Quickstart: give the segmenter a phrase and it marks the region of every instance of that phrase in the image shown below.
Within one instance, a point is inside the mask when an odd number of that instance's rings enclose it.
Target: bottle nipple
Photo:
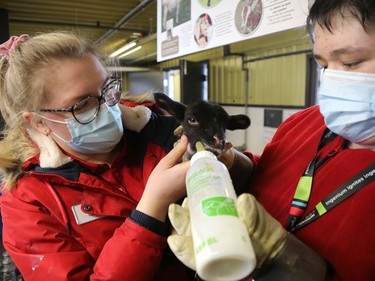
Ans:
[[[195,145],[197,152],[201,151],[205,151],[205,149],[202,143],[203,142],[198,141],[198,143],[197,141]]]

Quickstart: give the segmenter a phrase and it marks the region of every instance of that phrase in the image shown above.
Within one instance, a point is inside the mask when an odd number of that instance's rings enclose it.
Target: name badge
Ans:
[[[85,213],[81,210],[81,205],[79,204],[71,207],[73,213],[77,224],[79,225],[87,223],[98,219],[102,218],[102,216],[98,216]]]

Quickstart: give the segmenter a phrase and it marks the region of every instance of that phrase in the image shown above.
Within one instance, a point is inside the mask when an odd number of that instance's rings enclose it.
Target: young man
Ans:
[[[257,270],[251,275],[257,280],[319,280],[366,281],[373,280],[375,275],[375,222],[373,218],[375,211],[375,151],[375,0],[316,0],[312,6],[307,21],[307,27],[312,39],[315,59],[322,68],[321,83],[318,90],[319,105],[300,111],[282,124],[272,140],[265,148],[261,156],[249,154],[254,166],[248,194],[240,195],[237,204],[240,216],[247,226],[257,259]],[[194,255],[180,250],[185,248],[186,236],[169,236],[169,243],[180,260],[186,261]],[[170,216],[173,222],[177,206],[170,207]]]

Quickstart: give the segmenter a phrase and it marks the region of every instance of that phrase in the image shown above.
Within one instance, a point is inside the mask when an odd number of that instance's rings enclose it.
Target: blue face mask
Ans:
[[[87,154],[104,153],[110,152],[120,141],[123,135],[123,128],[121,116],[121,111],[118,104],[110,107],[103,103],[100,107],[99,113],[93,121],[84,125],[79,123],[73,118],[67,119],[65,120],[71,136],[71,140],[67,141],[55,134],[54,135],[61,140],[69,145],[70,147],[79,152]],[[85,112],[89,115],[93,113]]]
[[[320,86],[318,90],[318,99],[321,113],[324,117],[325,123],[328,128],[335,133],[354,143],[361,142],[375,135],[375,74],[362,73],[343,71],[331,70],[327,69],[323,72]]]

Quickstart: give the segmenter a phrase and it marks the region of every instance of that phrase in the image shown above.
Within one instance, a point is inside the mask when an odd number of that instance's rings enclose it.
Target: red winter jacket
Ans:
[[[313,222],[294,232],[297,237],[321,255],[329,264],[328,280],[355,281],[370,281],[375,280],[375,203],[375,182],[373,181]],[[326,127],[318,107],[316,106],[299,112],[284,122],[280,127],[270,143],[265,148],[260,158],[252,157],[255,164],[250,191],[266,209],[273,216],[285,227],[293,196],[298,182],[304,170],[312,159],[316,151],[322,134]],[[314,175],[312,191],[305,215],[313,209],[317,203],[324,199],[331,192],[366,167],[375,162],[375,151],[368,149],[341,149],[344,141],[341,137],[337,137],[319,151],[317,158],[321,159],[329,153],[333,155],[317,169]]]
[[[187,280],[185,267],[172,256],[164,253],[167,245],[165,236],[156,234],[158,230],[147,225],[148,220],[141,222],[128,218],[140,199],[150,173],[174,141],[172,131],[178,124],[167,117],[159,118],[153,114],[150,123],[139,133],[125,131],[121,150],[111,166],[104,164],[93,164],[76,159],[60,167],[47,169],[39,167],[39,158],[35,157],[23,165],[27,173],[10,192],[2,195],[3,239],[4,245],[26,281],[38,280],[69,281],[98,280],[122,281],[171,280]],[[77,223],[73,209],[74,205],[79,207],[75,212],[80,217],[79,222],[86,218],[90,221],[82,224]]]

